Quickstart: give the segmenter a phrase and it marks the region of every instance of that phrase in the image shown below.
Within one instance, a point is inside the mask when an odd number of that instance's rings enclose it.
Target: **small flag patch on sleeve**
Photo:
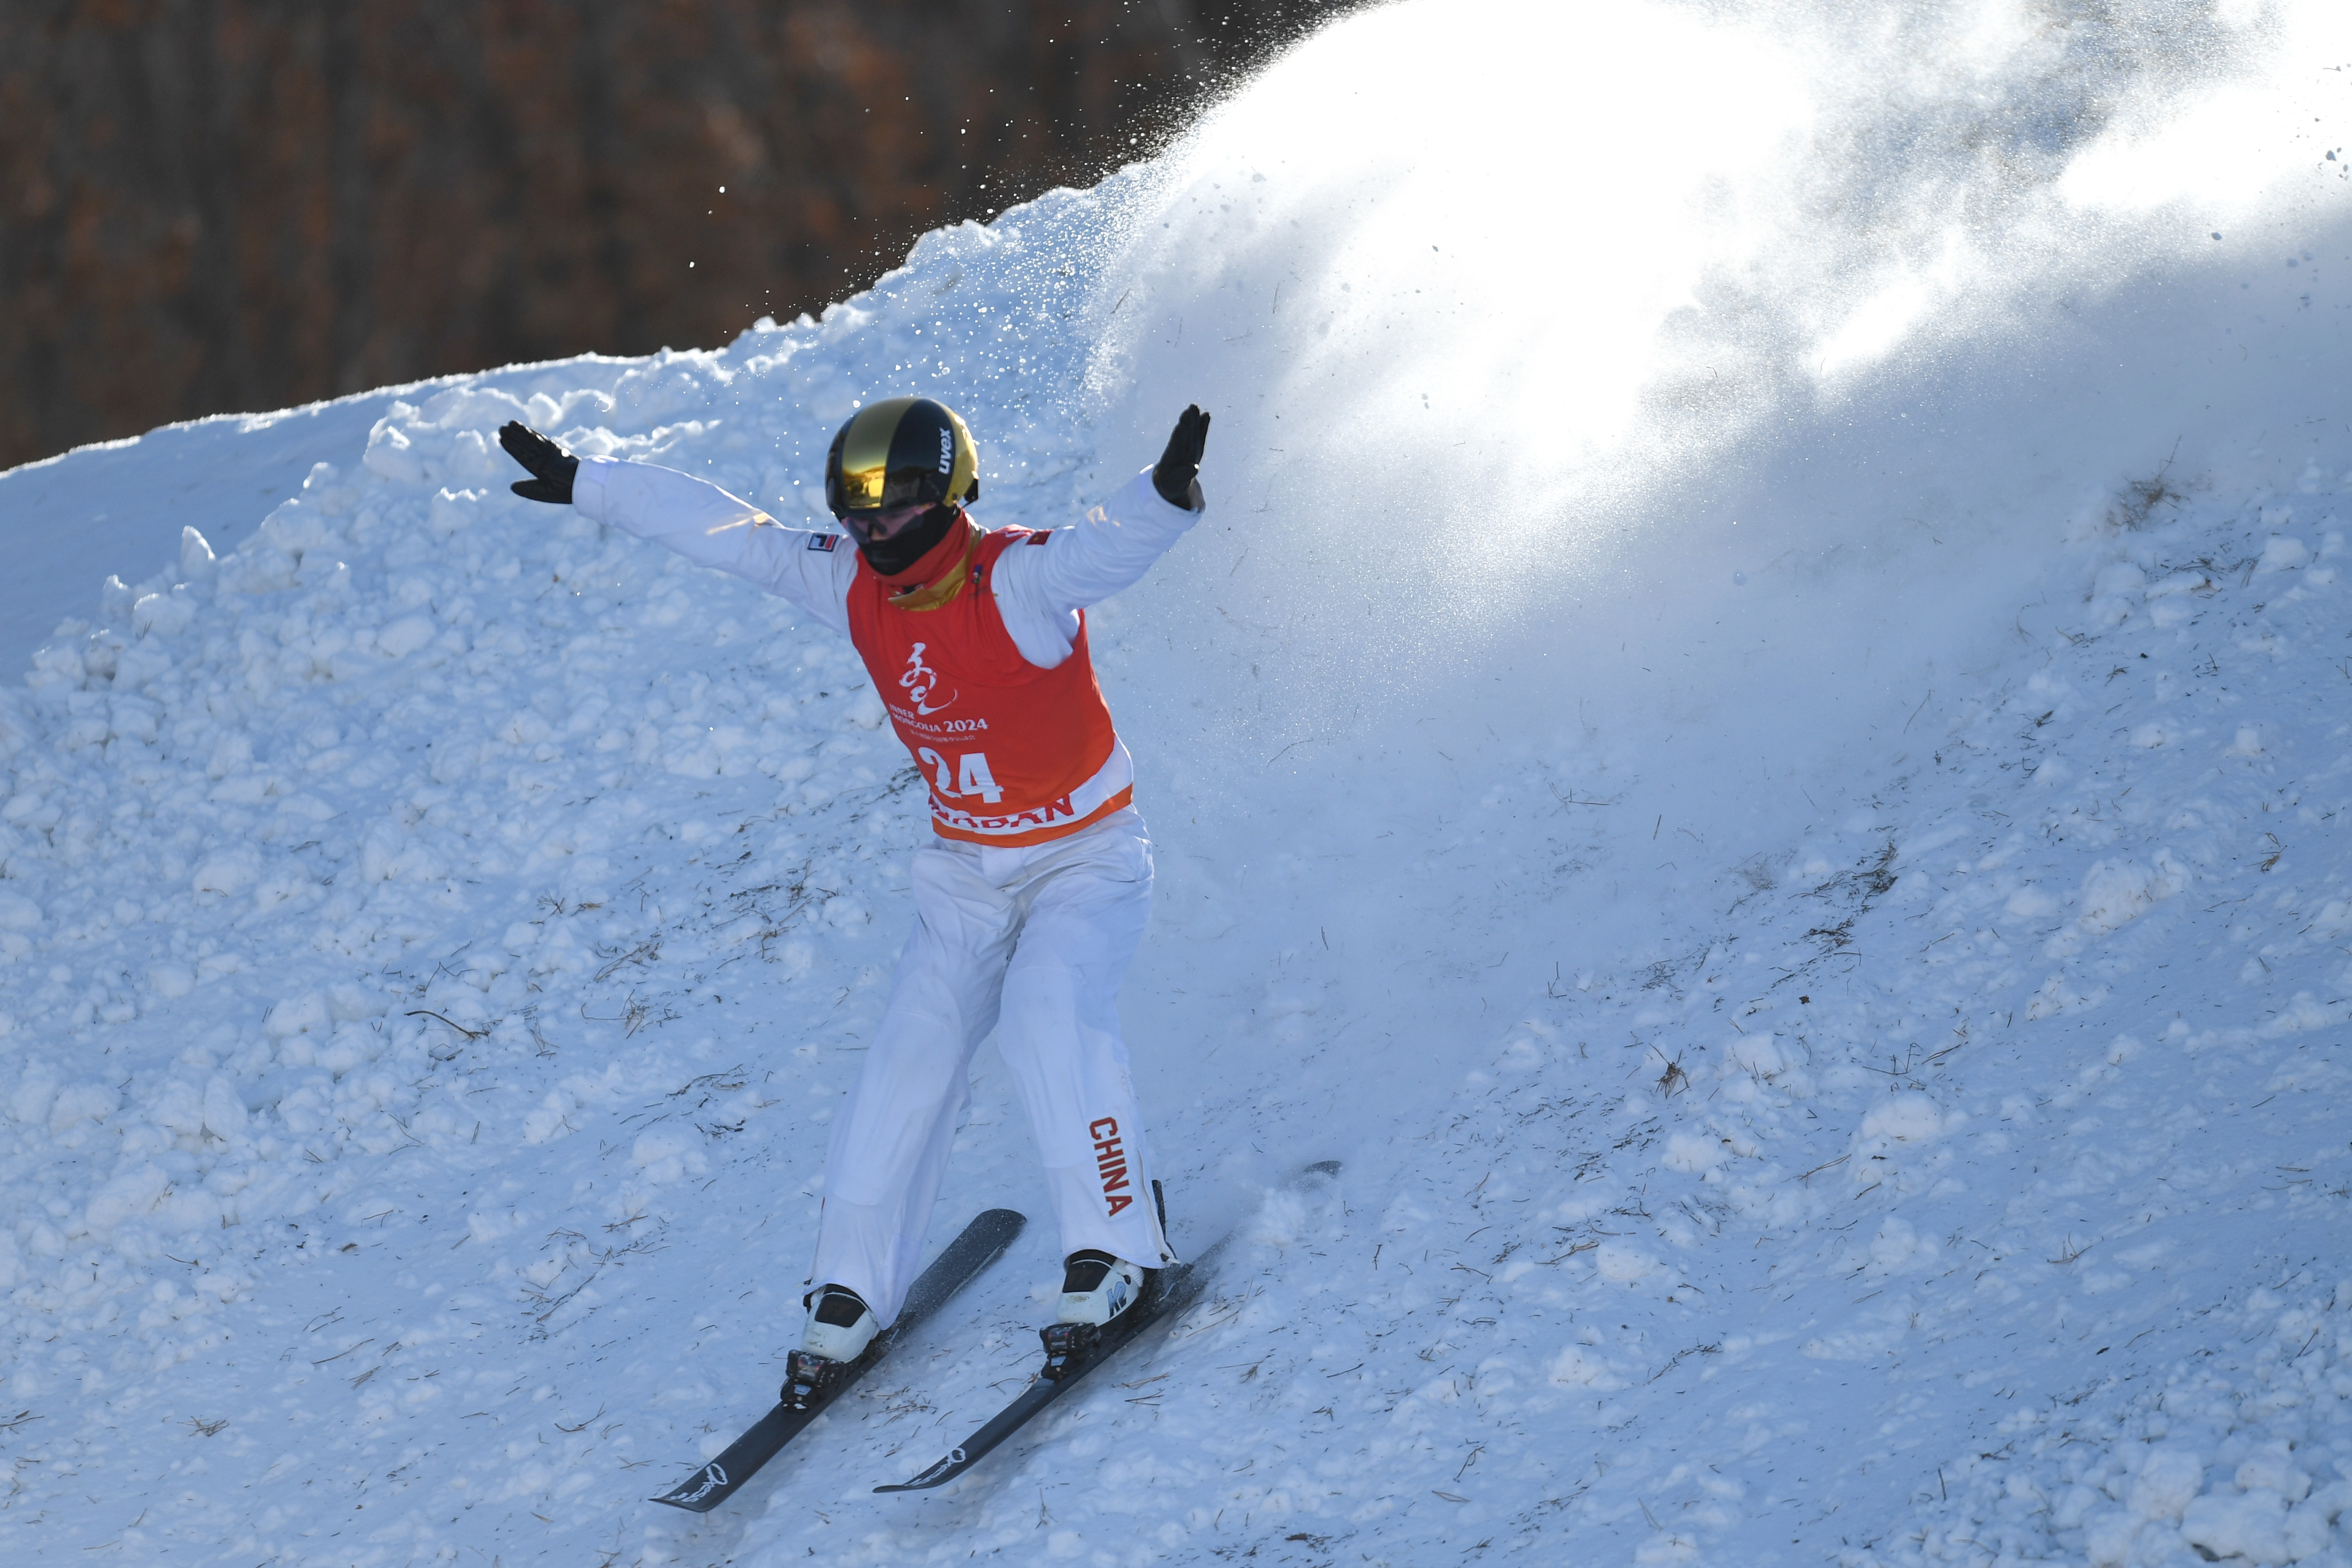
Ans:
[[[813,551],[829,552],[835,552],[841,541],[841,535],[827,533],[811,533],[807,549]]]

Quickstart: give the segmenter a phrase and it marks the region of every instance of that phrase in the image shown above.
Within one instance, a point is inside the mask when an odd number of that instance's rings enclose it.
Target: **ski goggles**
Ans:
[[[908,528],[930,509],[932,503],[918,502],[891,508],[839,513],[835,518],[860,544],[890,538]]]

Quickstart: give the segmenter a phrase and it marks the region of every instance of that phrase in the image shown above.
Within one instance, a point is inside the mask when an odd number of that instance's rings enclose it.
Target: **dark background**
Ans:
[[[1085,185],[1155,149],[1231,80],[1342,7],[1327,0],[1075,0],[1055,5],[923,0],[5,0],[0,29],[0,467],[207,413],[271,409],[392,383],[521,361],[722,344],[763,313],[786,321],[856,291],[939,224],[988,215],[1058,184]]]

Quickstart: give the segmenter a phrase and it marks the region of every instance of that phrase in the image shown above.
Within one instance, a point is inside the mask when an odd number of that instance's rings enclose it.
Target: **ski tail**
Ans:
[[[708,1512],[727,1500],[898,1341],[912,1332],[1001,1256],[1025,1226],[1025,1216],[1010,1209],[989,1209],[975,1217],[919,1276],[912,1287],[896,1322],[819,1397],[800,1407],[780,1402],[722,1452],[668,1491],[649,1500],[694,1512]]]

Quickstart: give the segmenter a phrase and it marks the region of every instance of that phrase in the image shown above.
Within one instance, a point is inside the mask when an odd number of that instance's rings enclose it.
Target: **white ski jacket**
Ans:
[[[790,602],[845,636],[850,632],[846,603],[859,559],[854,541],[843,534],[791,529],[709,480],[643,461],[584,457],[573,479],[573,505],[583,515],[671,549],[698,564],[728,572]],[[1168,503],[1152,486],[1148,468],[1074,525],[1055,531],[1046,548],[1006,551],[990,581],[1006,630],[1024,658],[1041,668],[1055,668],[1070,656],[1079,627],[1078,612],[1130,586],[1203,514]]]

